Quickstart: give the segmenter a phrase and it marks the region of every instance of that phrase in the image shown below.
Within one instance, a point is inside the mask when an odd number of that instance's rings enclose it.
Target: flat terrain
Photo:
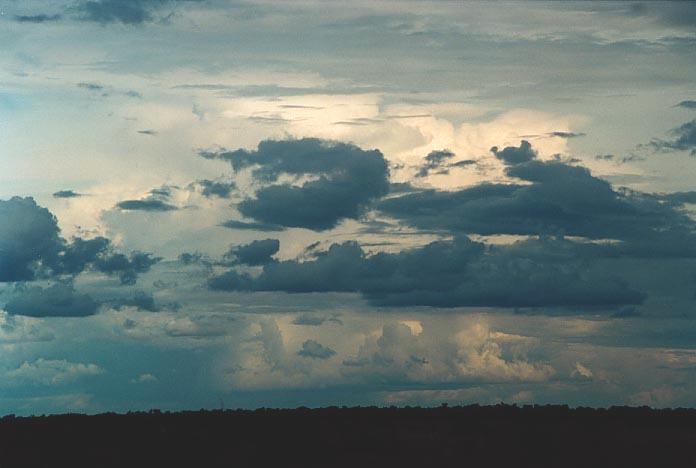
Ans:
[[[377,467],[396,466],[448,467],[531,466],[573,467],[696,466],[696,410],[653,410],[648,408],[570,409],[564,406],[499,406],[482,406],[423,408],[342,408],[236,411],[205,411],[170,413],[155,411],[143,413],[86,415],[64,415],[25,418],[5,417],[0,420],[0,467],[57,466],[129,467],[134,466],[246,467],[251,466],[304,467]]]

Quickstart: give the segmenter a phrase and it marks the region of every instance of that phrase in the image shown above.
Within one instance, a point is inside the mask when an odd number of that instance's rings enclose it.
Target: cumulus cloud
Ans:
[[[53,360],[40,358],[32,362],[25,361],[17,368],[9,371],[5,373],[6,378],[38,385],[58,385],[68,383],[84,377],[100,375],[104,372],[102,368],[95,364],[89,363],[76,363],[65,360]]]
[[[532,148],[531,144],[527,141],[523,140],[520,145],[520,147],[506,147],[502,150],[499,151],[498,147],[492,147],[490,151],[494,154],[494,156],[508,165],[513,165],[528,162],[536,158],[538,154]]]
[[[152,312],[159,312],[161,309],[156,303],[153,295],[144,291],[137,291],[131,296],[110,301],[110,305],[114,308],[118,310],[124,307],[133,307],[142,310]]]
[[[232,191],[236,186],[234,182],[230,182],[214,181],[205,179],[197,182],[196,185],[200,187],[202,195],[209,198],[215,197],[224,198],[229,198]]]
[[[463,329],[445,330],[424,328],[422,333],[415,334],[411,328],[401,323],[391,323],[384,325],[379,336],[368,336],[356,355],[343,361],[343,374],[354,379],[392,383],[427,382],[431,384],[459,382],[488,382],[545,381],[556,373],[551,366],[542,362],[529,362],[521,353],[516,357],[506,356],[505,342],[500,340],[485,323],[474,323]]]
[[[36,266],[42,263],[47,264],[57,264],[59,252],[63,249],[64,242],[59,236],[59,231],[56,218],[46,209],[38,206],[32,198],[23,198],[15,197],[5,201],[0,199],[0,282],[23,281],[34,279]]]
[[[109,240],[103,237],[88,239],[76,238],[69,242],[61,237],[55,216],[45,208],[38,206],[32,198],[23,198],[15,197],[8,200],[0,200],[0,283],[5,282],[30,281],[40,277],[47,278],[64,275],[75,276],[89,267],[110,274],[118,274],[125,285],[135,282],[138,273],[146,272],[158,260],[147,253],[134,252],[130,257],[114,251]]]
[[[451,192],[428,190],[383,200],[376,205],[382,212],[417,228],[486,235],[500,234],[581,236],[596,239],[611,239],[636,240],[663,236],[667,233],[688,236],[688,231],[693,231],[694,223],[683,213],[661,203],[654,197],[639,193],[614,190],[609,182],[592,175],[588,169],[555,161],[544,162],[534,159],[535,154],[530,145],[524,142],[518,147],[508,147],[501,151],[494,150],[495,155],[507,162],[506,175],[524,181],[524,185],[512,183],[500,184],[487,183]]]
[[[241,214],[267,224],[323,230],[332,228],[344,218],[358,218],[370,202],[388,193],[389,187],[387,162],[378,150],[363,150],[354,145],[309,138],[297,140],[274,141],[270,140],[262,141],[254,151],[240,150],[230,152],[202,153],[203,158],[227,160],[236,171],[251,167],[253,177],[262,187],[256,191],[255,197],[244,200],[237,206]],[[299,179],[296,184],[281,182],[283,175]]]
[[[431,172],[438,169],[442,170],[442,166],[447,164],[455,155],[454,153],[448,150],[431,151],[425,158],[425,162],[420,168],[415,177],[426,177]]]
[[[138,274],[146,272],[156,263],[160,261],[161,257],[153,257],[151,253],[133,252],[130,256],[120,253],[115,253],[97,258],[94,264],[94,268],[98,271],[109,274],[117,274],[122,284],[131,285],[136,283]]]
[[[44,288],[37,286],[21,287],[4,307],[9,314],[33,317],[83,317],[95,314],[98,310],[99,304],[87,294],[79,294],[71,285],[57,283],[51,286]]]
[[[263,240],[256,240],[246,245],[234,246],[224,255],[224,259],[227,263],[234,264],[242,264],[252,266],[257,266],[266,264],[274,261],[273,256],[279,251],[280,243],[277,239],[265,239]]]
[[[258,277],[232,270],[209,279],[209,288],[216,290],[308,292],[360,292],[374,305],[405,306],[421,305],[444,307],[471,306],[526,307],[554,306],[567,307],[592,306],[610,306],[642,303],[644,295],[632,289],[617,277],[599,271],[589,273],[583,247],[568,241],[544,239],[524,241],[508,246],[486,246],[463,236],[450,241],[437,241],[423,247],[392,254],[384,252],[369,256],[356,242],[335,243],[325,252],[318,252],[312,260],[304,261],[289,260],[265,265]]]
[[[136,378],[130,380],[130,383],[137,384],[143,384],[154,383],[158,382],[158,380],[156,376],[152,374],[149,373],[145,373],[140,375]]]
[[[330,358],[336,354],[334,350],[321,344],[315,340],[309,340],[303,341],[302,348],[298,351],[298,355],[304,357],[309,358],[320,359],[325,360]]]

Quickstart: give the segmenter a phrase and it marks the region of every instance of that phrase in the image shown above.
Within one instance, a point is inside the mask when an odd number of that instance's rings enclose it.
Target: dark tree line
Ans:
[[[696,409],[656,410],[648,408],[613,407],[608,409],[570,408],[563,406],[472,406],[463,407],[415,408],[378,408],[374,407],[310,409],[306,408],[215,411],[109,413],[92,416],[73,414],[21,418],[8,415],[0,420],[0,468],[74,466],[107,467],[238,467],[261,466],[294,467],[491,467],[636,467],[696,466]]]

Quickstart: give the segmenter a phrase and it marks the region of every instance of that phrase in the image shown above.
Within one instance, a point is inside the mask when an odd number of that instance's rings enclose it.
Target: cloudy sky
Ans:
[[[694,3],[638,3],[382,1],[359,2],[195,0],[0,0],[0,307],[0,413],[279,406],[529,403],[696,406],[696,17]]]

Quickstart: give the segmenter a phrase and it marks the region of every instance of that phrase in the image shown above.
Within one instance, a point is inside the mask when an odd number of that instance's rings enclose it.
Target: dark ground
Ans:
[[[105,414],[93,416],[73,415],[21,418],[7,417],[0,419],[0,467],[140,467],[220,467],[276,466],[281,467],[455,467],[541,467],[662,467],[671,466],[696,467],[696,410],[652,410],[648,408],[570,409],[564,406],[498,406],[485,407],[395,408],[343,408],[237,411],[211,411],[168,413],[153,411],[147,413]]]

